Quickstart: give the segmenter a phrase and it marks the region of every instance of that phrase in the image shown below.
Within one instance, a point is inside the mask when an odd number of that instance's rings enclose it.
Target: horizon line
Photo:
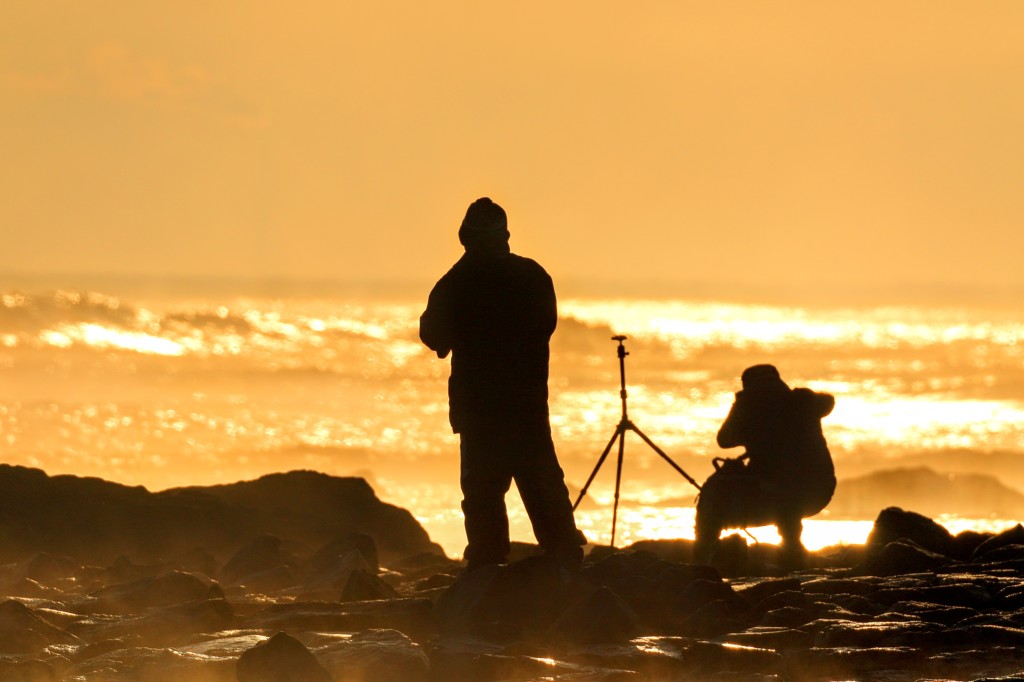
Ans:
[[[1024,304],[1024,284],[979,284],[914,281],[865,284],[842,282],[808,282],[781,281],[762,283],[721,280],[695,280],[659,278],[613,278],[570,274],[559,277],[555,284],[560,298],[677,298],[693,300],[757,303],[824,305],[918,303],[959,305],[966,304]],[[386,276],[367,278],[323,276],[147,273],[143,274],[83,272],[15,273],[0,274],[0,290],[23,290],[26,286],[45,290],[68,289],[86,289],[114,295],[213,295],[291,297],[343,295],[425,297],[433,284],[434,278],[410,276],[404,277]]]

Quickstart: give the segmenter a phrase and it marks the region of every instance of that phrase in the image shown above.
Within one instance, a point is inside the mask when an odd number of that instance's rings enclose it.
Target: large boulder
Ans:
[[[0,654],[31,654],[40,652],[49,646],[59,644],[76,644],[81,643],[78,638],[57,627],[20,602],[10,600],[0,604]]]
[[[108,565],[123,555],[136,560],[158,561],[193,555],[199,547],[216,554],[234,551],[263,534],[286,538],[311,546],[320,546],[359,532],[371,539],[382,560],[386,562],[421,553],[444,554],[409,511],[381,501],[363,478],[335,477],[306,470],[273,474],[251,481],[216,486],[182,488],[153,493],[140,486],[130,487],[93,478],[50,476],[40,470],[0,464],[0,563],[21,561],[38,552],[50,553],[24,568],[24,576],[43,582],[60,579],[75,569],[74,563],[52,558],[67,555],[81,562]],[[368,554],[372,553],[367,542],[351,541]],[[377,557],[366,556],[374,564]]]
[[[55,670],[50,664],[40,660],[10,661],[0,660],[0,680],[7,682],[57,682],[58,678]]]
[[[627,641],[641,632],[641,621],[624,600],[607,587],[600,587],[567,608],[552,627],[551,634],[556,639],[575,644],[612,643]]]
[[[392,629],[369,629],[347,636],[334,638],[323,645],[313,647],[313,652],[324,668],[337,680],[372,680],[376,682],[427,682],[432,679],[427,655],[422,648],[403,633]]]
[[[380,501],[365,479],[354,477],[335,477],[311,471],[294,471],[264,476],[256,480],[206,488],[171,490],[160,495],[190,495],[194,491],[211,496],[233,508],[245,509],[264,532],[301,541],[313,546],[318,546],[354,532],[361,532],[372,538],[383,563],[422,552],[444,553],[439,545],[430,541],[426,532],[409,511]]]
[[[399,597],[398,592],[394,588],[379,577],[363,570],[355,570],[349,576],[340,596],[340,601],[359,601],[389,599]]]
[[[83,639],[93,642],[116,638],[137,637],[139,642],[148,647],[173,646],[191,641],[195,635],[222,631],[231,627],[235,611],[226,600],[218,598],[148,609],[140,615],[122,616],[97,615],[77,621],[68,626],[68,631]]]
[[[909,540],[928,551],[950,557],[956,555],[956,543],[951,533],[942,526],[924,515],[894,507],[888,507],[880,512],[867,539],[866,546],[869,555],[875,553],[894,541]]]
[[[221,655],[199,654],[170,649],[128,646],[117,648],[77,662],[67,669],[59,679],[64,682],[236,682],[235,668],[237,660]]]
[[[211,598],[222,598],[223,594],[214,582],[197,575],[179,571],[171,571],[160,575],[113,585],[92,593],[93,601],[87,602],[77,609],[80,613],[86,610],[96,613],[111,613],[124,614],[137,613],[152,607],[164,607]]]
[[[950,563],[950,559],[945,555],[930,551],[910,540],[902,539],[887,544],[876,552],[872,553],[861,569],[864,574],[875,576],[892,576],[933,571]]]
[[[242,653],[237,662],[237,682],[333,682],[331,675],[327,672],[312,653],[300,642],[286,633],[279,632],[268,640]]]
[[[536,633],[548,629],[564,608],[575,597],[569,577],[556,562],[544,557],[531,557],[503,566],[486,566],[462,574],[438,599],[435,612],[439,629],[445,634],[470,634],[495,638],[516,637],[528,632]]]
[[[226,584],[238,583],[248,577],[267,572],[285,566],[290,566],[298,563],[298,559],[283,548],[281,539],[272,535],[264,534],[255,538],[236,552],[226,563],[220,571],[219,576]]]
[[[1014,526],[981,542],[974,550],[972,559],[982,561],[990,560],[992,558],[987,556],[996,551],[1005,547],[1017,545],[1017,546],[1024,545],[1024,526],[1018,523]]]

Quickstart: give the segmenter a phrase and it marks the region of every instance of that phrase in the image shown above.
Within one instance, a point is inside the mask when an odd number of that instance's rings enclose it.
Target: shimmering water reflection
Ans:
[[[369,478],[382,499],[410,509],[452,556],[461,554],[464,539],[458,489],[458,444],[448,425],[446,381],[450,367],[418,342],[417,323],[425,298],[391,300],[354,296],[328,298],[178,297],[122,301],[99,292],[0,292],[0,460],[61,474],[89,475],[152,488],[223,483],[301,468]],[[613,334],[627,334],[629,415],[646,434],[699,481],[711,472],[711,458],[723,455],[714,438],[730,407],[743,367],[762,362],[777,364],[788,382],[835,394],[836,408],[823,423],[840,481],[915,459],[941,472],[986,473],[1012,489],[1024,491],[1024,438],[1024,316],[1019,308],[933,306],[814,308],[677,300],[564,298],[551,348],[550,405],[555,444],[570,487],[582,485],[620,417],[619,381]],[[691,537],[693,490],[632,436],[626,454],[616,545],[646,538]],[[610,461],[577,516],[592,542],[606,543],[610,539],[612,471]],[[807,546],[863,542],[871,520],[845,522],[821,517],[807,522]],[[509,496],[514,538],[533,539],[515,493]],[[944,518],[950,528],[977,528],[998,522]],[[762,542],[775,540],[773,529],[752,531]]]
[[[644,540],[693,539],[695,509],[691,507],[634,504],[619,506],[614,546],[623,547]],[[415,514],[435,542],[440,543],[450,557],[460,557],[464,549],[465,539],[458,489],[446,486],[427,486],[398,493],[402,499],[416,499],[416,508],[426,512]],[[864,544],[873,528],[873,520],[829,519],[827,511],[817,517],[805,519],[802,539],[806,548],[813,551],[835,546]],[[612,510],[609,505],[595,508],[578,509],[575,514],[578,526],[591,543],[606,545],[611,541]],[[1017,525],[1017,520],[988,518],[982,519],[944,515],[934,519],[954,534],[968,530],[997,533]],[[507,498],[512,539],[531,544],[534,540],[527,515],[514,491]],[[738,534],[748,542],[778,544],[781,539],[774,525],[747,529],[750,535],[738,530],[725,532],[725,536]]]

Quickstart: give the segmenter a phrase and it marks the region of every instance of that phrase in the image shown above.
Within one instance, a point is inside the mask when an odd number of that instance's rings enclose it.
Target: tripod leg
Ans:
[[[576,510],[610,451],[616,439],[622,436],[624,428],[621,423],[616,429],[604,450],[600,456],[594,468],[586,482],[582,488],[572,508],[573,512]]]
[[[630,423],[629,428],[639,435],[649,446],[699,491],[702,487],[665,453],[650,439],[634,425]]]
[[[619,440],[618,456],[615,485],[613,509],[613,517],[610,543],[609,547],[614,548],[617,517],[617,510],[619,503],[621,478],[624,456],[624,450],[625,436],[623,431]]]

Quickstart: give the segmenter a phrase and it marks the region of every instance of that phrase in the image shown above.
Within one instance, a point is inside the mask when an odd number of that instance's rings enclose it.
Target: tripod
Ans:
[[[624,455],[625,432],[633,431],[663,459],[699,491],[702,487],[667,455],[629,419],[627,409],[627,394],[625,380],[625,357],[630,354],[625,350],[623,343],[628,337],[620,335],[611,338],[618,343],[617,354],[619,359],[620,379],[620,396],[622,408],[621,419],[607,445],[573,505],[573,512],[578,507],[616,440],[618,440],[618,456],[616,473],[610,546],[614,548],[621,479]]]

